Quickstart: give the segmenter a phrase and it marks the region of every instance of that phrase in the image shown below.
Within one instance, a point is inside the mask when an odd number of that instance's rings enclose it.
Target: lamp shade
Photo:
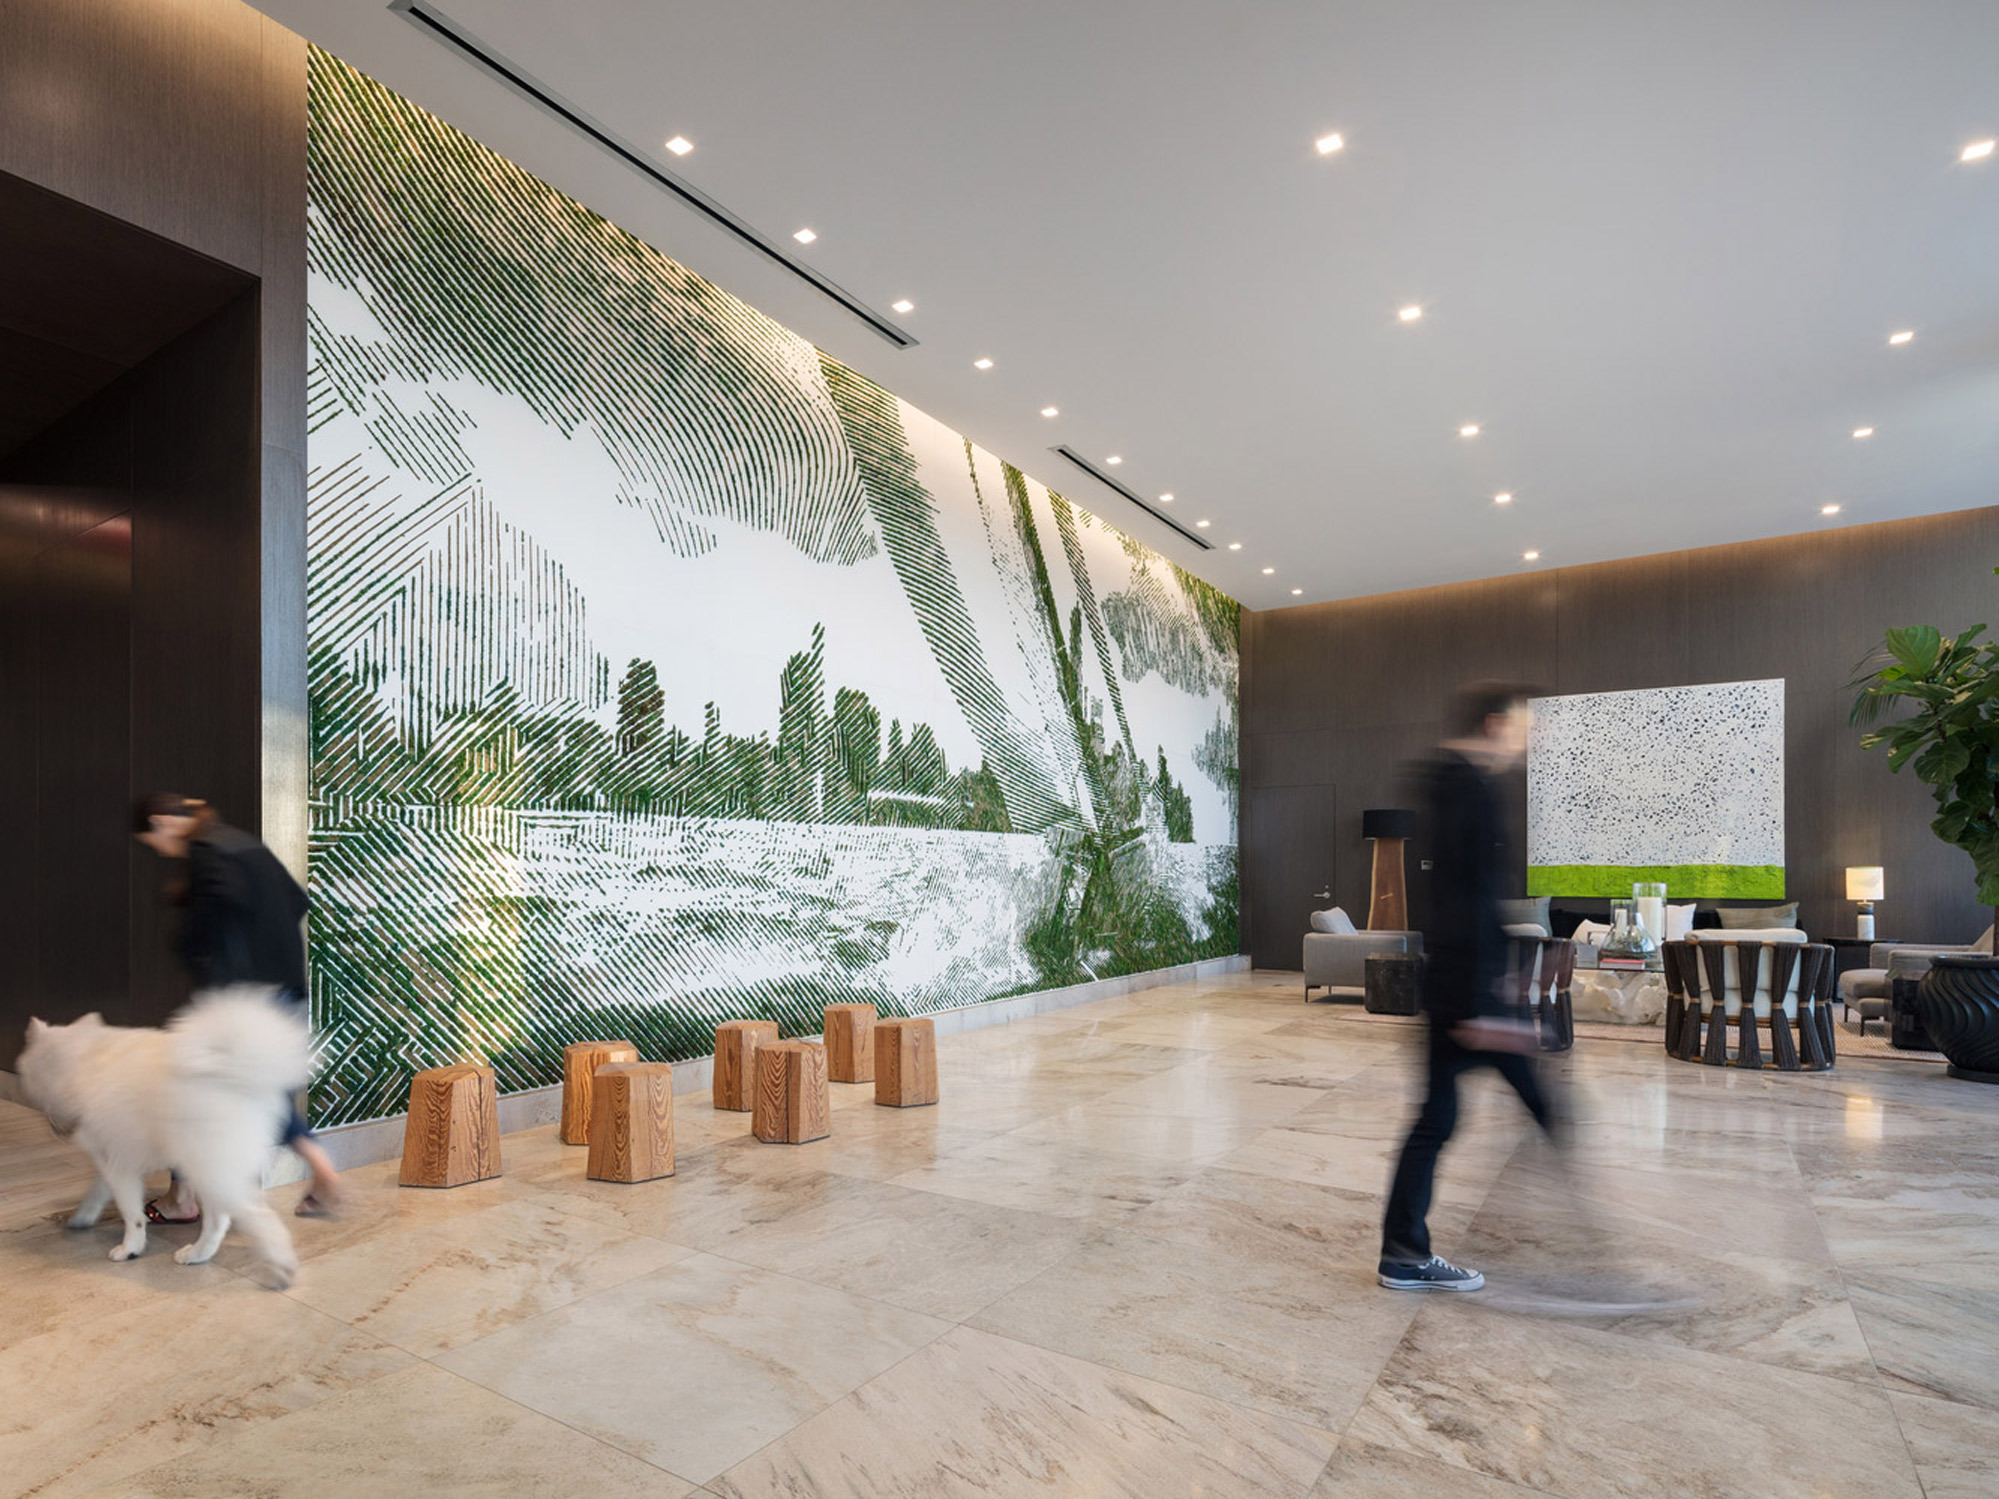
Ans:
[[[1846,889],[1846,899],[1854,901],[1875,901],[1884,899],[1884,868],[1876,866],[1864,867],[1849,867],[1845,869]]]
[[[1417,818],[1415,812],[1399,809],[1370,809],[1362,813],[1362,836],[1367,839],[1408,838],[1415,835]]]

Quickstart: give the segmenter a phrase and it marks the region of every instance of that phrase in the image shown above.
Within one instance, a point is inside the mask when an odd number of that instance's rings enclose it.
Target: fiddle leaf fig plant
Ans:
[[[1939,839],[1968,853],[1974,863],[1979,901],[1999,909],[1999,642],[1980,639],[1986,628],[1982,623],[1949,638],[1930,625],[1887,630],[1882,647],[1858,666],[1850,687],[1857,690],[1849,721],[1854,727],[1881,723],[1896,708],[1913,710],[1862,735],[1864,748],[1885,748],[1891,772],[1909,766],[1932,791],[1938,811],[1930,826]]]

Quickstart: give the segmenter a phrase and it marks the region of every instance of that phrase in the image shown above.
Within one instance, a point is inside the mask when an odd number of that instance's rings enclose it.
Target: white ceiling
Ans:
[[[782,243],[801,225],[821,236],[802,256],[878,309],[907,295],[919,347],[902,352],[388,10],[382,0],[260,0],[263,10],[486,142],[1257,609],[1509,573],[1535,548],[1544,568],[1999,502],[1999,157],[1960,165],[1963,145],[1999,133],[1999,5],[1990,0],[1550,0],[1348,4],[1156,0],[435,0],[443,13]],[[1115,474],[1145,495],[1173,491],[1178,519],[1210,518],[1218,550],[1204,555],[1048,453],[1056,442],[1125,461]],[[1312,141],[1337,129],[1347,149],[1321,158]],[[684,159],[658,149],[674,133],[696,142]]]

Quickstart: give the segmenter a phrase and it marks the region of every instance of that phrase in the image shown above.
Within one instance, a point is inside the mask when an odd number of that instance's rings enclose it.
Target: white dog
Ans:
[[[174,1255],[180,1264],[204,1264],[217,1251],[233,1220],[239,1222],[280,1287],[291,1284],[298,1265],[289,1232],[263,1198],[262,1175],[287,1116],[287,1097],[311,1075],[308,1027],[258,987],[238,987],[201,996],[163,1029],[108,1027],[96,1013],[60,1027],[32,1019],[18,1064],[22,1086],[59,1135],[71,1138],[96,1164],[100,1177],[67,1223],[73,1229],[90,1228],[114,1199],[124,1222],[124,1236],[109,1258],[128,1261],[145,1250],[144,1179],[148,1173],[172,1167],[184,1177],[202,1206],[202,1230],[197,1240]]]

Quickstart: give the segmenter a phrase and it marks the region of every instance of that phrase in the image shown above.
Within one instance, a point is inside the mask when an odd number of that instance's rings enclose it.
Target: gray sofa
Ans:
[[[1936,955],[1993,952],[1994,929],[1990,927],[1973,943],[1958,946],[1875,943],[1869,949],[1869,966],[1841,973],[1838,984],[1838,997],[1848,1013],[1858,1010],[1863,1034],[1868,1019],[1888,1019],[1891,1009],[1890,997],[1892,981],[1899,978],[1920,978]]]
[[[1326,998],[1357,1001],[1364,999],[1365,962],[1367,955],[1380,953],[1419,954],[1423,951],[1421,933],[1412,931],[1360,931],[1349,933],[1308,932],[1303,939],[1303,962],[1306,998],[1311,999],[1314,988],[1327,989]]]

